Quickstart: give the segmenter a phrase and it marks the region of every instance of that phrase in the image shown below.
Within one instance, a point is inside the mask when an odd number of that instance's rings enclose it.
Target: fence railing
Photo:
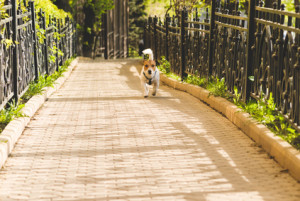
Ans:
[[[296,7],[296,12],[290,12],[284,11],[284,5],[274,3],[272,8],[263,8],[263,1],[249,1],[248,9],[246,13],[241,12],[237,2],[233,10],[231,5],[213,0],[210,8],[200,14],[196,9],[189,13],[184,9],[179,16],[173,17],[166,16],[163,22],[156,17],[150,17],[145,28],[145,46],[154,50],[155,58],[160,59],[163,55],[171,64],[172,71],[180,75],[182,79],[188,74],[193,74],[202,77],[211,77],[224,78],[229,92],[233,94],[236,88],[243,101],[248,101],[251,97],[256,99],[269,98],[271,93],[280,112],[300,131],[300,26],[300,18],[299,7]]]
[[[1,11],[0,28],[0,110],[13,98],[17,101],[22,94],[28,89],[29,83],[36,79],[41,75],[46,74],[50,75],[69,58],[75,54],[75,28],[74,24],[70,19],[66,18],[64,23],[60,20],[56,20],[55,18],[49,17],[49,25],[46,26],[46,19],[45,14],[41,9],[37,14],[35,11],[34,4],[31,0],[27,5],[26,0],[18,4],[16,0],[7,0]],[[40,27],[39,31],[36,27]],[[63,56],[60,53],[62,50]]]

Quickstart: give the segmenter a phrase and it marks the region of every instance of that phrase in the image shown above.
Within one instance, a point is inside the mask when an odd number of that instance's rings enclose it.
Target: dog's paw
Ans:
[[[148,95],[145,95],[144,98],[148,98]]]

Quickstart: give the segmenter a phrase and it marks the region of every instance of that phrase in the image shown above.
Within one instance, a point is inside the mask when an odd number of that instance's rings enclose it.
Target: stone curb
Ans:
[[[171,78],[167,77],[166,75],[161,73],[160,76],[161,82],[175,89],[179,90],[184,91],[194,96],[204,102],[208,104],[208,105],[222,114],[226,117],[259,145],[261,145],[263,149],[281,165],[284,169],[288,169],[290,174],[297,180],[300,181],[300,152],[294,148],[287,142],[275,135],[265,126],[256,122],[249,114],[244,112],[234,104],[223,98],[219,97],[209,96],[209,91],[206,90],[198,86],[180,82]]]
[[[43,94],[34,96],[27,102],[22,110],[26,117],[17,118],[9,123],[5,128],[0,136],[0,168],[2,168],[6,161],[9,155],[12,151],[17,141],[23,132],[30,120],[36,112],[44,103],[49,97],[51,95],[58,90],[69,76],[79,61],[77,57],[69,66],[67,71],[63,73],[63,76],[57,79],[55,83],[53,88],[48,86],[45,90]]]

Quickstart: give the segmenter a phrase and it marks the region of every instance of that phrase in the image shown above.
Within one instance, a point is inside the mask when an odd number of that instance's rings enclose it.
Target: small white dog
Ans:
[[[153,53],[151,49],[145,49],[143,52],[144,55],[149,55],[149,60],[144,59],[143,66],[140,76],[141,82],[141,84],[144,89],[144,97],[147,98],[149,93],[149,85],[152,85],[153,83],[153,90],[152,95],[155,96],[157,92],[159,85],[159,80],[160,76],[159,75],[159,71],[156,66],[156,63],[153,58]]]

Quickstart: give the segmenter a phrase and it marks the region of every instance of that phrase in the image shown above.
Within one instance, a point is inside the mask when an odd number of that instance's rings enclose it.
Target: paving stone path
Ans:
[[[60,90],[53,95],[37,113],[24,132],[7,162],[0,172],[0,200],[34,200],[38,201],[49,200],[92,201],[134,200],[138,201],[149,200],[227,201],[239,200],[262,200],[279,201],[300,200],[300,185],[260,148],[224,117],[197,99],[185,93],[161,86],[157,97],[143,98],[138,76],[140,68],[139,62],[132,60],[99,61],[81,60],[72,74]]]

